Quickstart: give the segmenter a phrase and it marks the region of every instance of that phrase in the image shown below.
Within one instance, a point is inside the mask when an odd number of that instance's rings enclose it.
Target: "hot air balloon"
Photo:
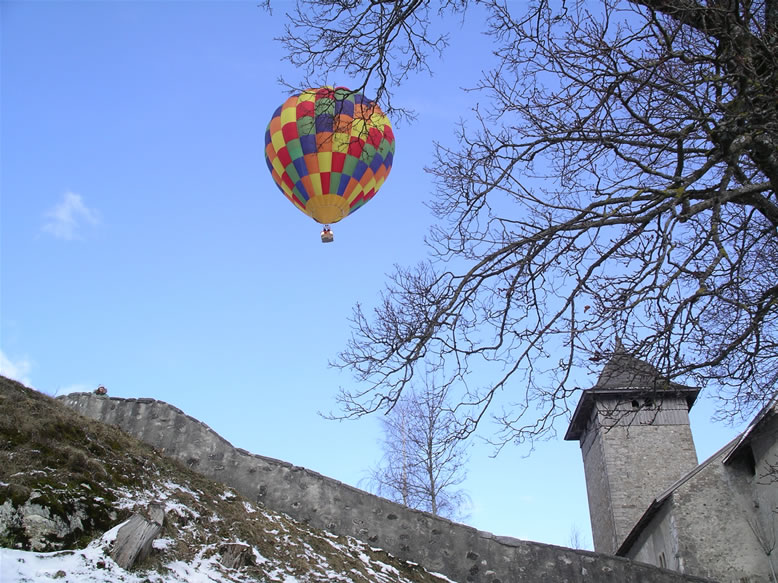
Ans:
[[[329,225],[337,222],[359,209],[374,196],[383,184],[391,169],[395,147],[394,135],[388,118],[373,101],[344,87],[326,87],[309,89],[288,98],[274,113],[265,133],[265,150],[266,162],[274,180],[281,191],[298,209],[325,226],[321,234],[323,242],[331,242],[333,238]]]

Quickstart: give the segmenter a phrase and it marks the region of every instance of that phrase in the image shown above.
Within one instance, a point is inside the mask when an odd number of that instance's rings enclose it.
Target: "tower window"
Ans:
[[[632,400],[631,403],[632,408],[635,409],[639,409],[640,406],[638,401],[636,400]]]
[[[667,569],[667,566],[665,554],[664,552],[660,552],[658,556],[659,567]]]
[[[652,407],[654,404],[654,402],[652,398],[646,398],[644,404],[647,407]]]

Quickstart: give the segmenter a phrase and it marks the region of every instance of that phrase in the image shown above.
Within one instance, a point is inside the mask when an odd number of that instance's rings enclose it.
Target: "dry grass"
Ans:
[[[224,545],[240,541],[253,547],[267,560],[259,565],[250,564],[240,569],[247,577],[272,582],[278,569],[306,581],[328,581],[331,572],[346,574],[354,582],[376,582],[375,571],[387,573],[386,581],[399,580],[388,573],[396,568],[405,581],[426,582],[441,581],[423,570],[344,537],[336,537],[253,505],[222,484],[210,481],[118,429],[83,417],[54,399],[0,376],[0,507],[9,500],[16,509],[29,501],[42,506],[66,521],[77,512],[83,516],[81,527],[65,537],[49,539],[45,550],[81,548],[126,518],[134,511],[143,511],[150,502],[162,501],[167,509],[163,537],[171,541],[166,549],[153,552],[143,567],[164,571],[164,564],[173,560],[190,560],[198,553],[202,556],[218,553]],[[0,538],[0,546],[30,549],[24,529],[11,525]],[[358,555],[370,557],[368,566]]]

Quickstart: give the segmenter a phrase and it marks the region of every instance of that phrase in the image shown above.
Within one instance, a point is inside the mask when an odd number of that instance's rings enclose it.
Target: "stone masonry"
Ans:
[[[208,477],[229,485],[248,498],[298,520],[340,535],[352,536],[403,559],[415,562],[432,572],[440,573],[459,583],[701,583],[708,580],[688,576],[622,558],[493,535],[426,513],[407,508],[300,467],[234,447],[204,424],[169,404],[151,399],[122,399],[85,393],[59,397],[64,403],[84,415],[119,427]]]
[[[679,478],[697,466],[697,459],[688,419],[687,405],[685,399],[671,396],[651,408],[646,408],[642,399],[639,404],[642,408],[639,416],[632,412],[632,399],[601,398],[595,406],[590,422],[581,437],[581,447],[584,464],[595,551],[614,554],[658,492],[662,492]],[[613,423],[613,419],[621,419],[620,423]]]
[[[690,426],[688,413],[700,389],[667,382],[653,366],[626,353],[619,342],[613,356],[604,367],[594,387],[584,391],[571,420],[565,440],[579,440],[583,459],[595,551],[614,554],[656,496],[697,466],[698,462]]]

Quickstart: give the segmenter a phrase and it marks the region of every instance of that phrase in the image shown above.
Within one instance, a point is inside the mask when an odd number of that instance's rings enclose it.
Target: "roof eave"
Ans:
[[[700,391],[698,387],[692,387],[670,382],[667,389],[658,389],[651,387],[640,388],[636,387],[610,388],[600,388],[594,387],[584,391],[571,418],[570,423],[563,440],[579,440],[583,434],[594,406],[595,397],[601,396],[612,397],[622,396],[629,399],[633,399],[637,396],[650,396],[654,397],[658,394],[674,396],[684,396],[690,411]]]

